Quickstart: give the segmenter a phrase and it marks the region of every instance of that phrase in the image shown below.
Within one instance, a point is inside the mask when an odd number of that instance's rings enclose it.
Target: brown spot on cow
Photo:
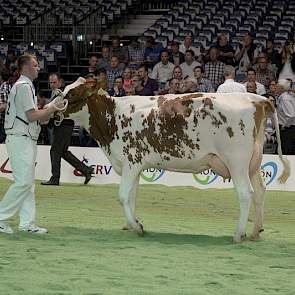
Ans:
[[[160,105],[158,100],[159,109],[159,113],[165,115],[163,114],[168,114],[168,115],[173,117],[177,115],[182,115],[180,116],[186,117],[190,116],[190,115],[192,111],[191,104],[193,104],[193,100],[188,96],[183,96],[185,97],[178,97],[174,99],[170,99],[168,100],[162,101]]]
[[[194,94],[190,94],[188,95],[182,96],[182,99],[190,99],[202,97],[205,95],[202,93],[192,93]]]
[[[225,123],[227,122],[227,119],[225,115],[224,115],[220,112],[218,112],[219,115],[222,121]]]
[[[156,97],[150,97],[150,101],[151,99],[152,101],[156,99]]]
[[[233,131],[231,127],[227,127],[227,129],[226,130],[229,136],[229,137],[233,137],[234,135]]]
[[[245,125],[242,119],[241,119],[239,123],[240,129],[243,135],[245,135]]]
[[[134,113],[135,111],[135,105],[134,104],[130,104],[130,113]]]
[[[215,109],[213,108],[213,104],[211,98],[207,97],[206,98],[205,97],[203,101],[204,107],[209,106],[210,111],[211,110]]]

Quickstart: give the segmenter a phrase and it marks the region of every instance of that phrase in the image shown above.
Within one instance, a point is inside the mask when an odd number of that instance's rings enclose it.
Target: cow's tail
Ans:
[[[273,112],[272,113],[273,121],[275,128],[278,146],[278,155],[283,165],[283,171],[281,175],[280,175],[278,179],[279,183],[285,183],[289,177],[291,172],[289,160],[288,159],[283,157],[282,154],[281,143],[279,126],[278,122],[278,118],[276,110]]]

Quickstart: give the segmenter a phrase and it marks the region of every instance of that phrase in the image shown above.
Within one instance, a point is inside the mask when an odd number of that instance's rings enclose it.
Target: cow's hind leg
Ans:
[[[254,218],[254,224],[253,231],[250,238],[254,240],[258,239],[259,237],[260,232],[263,231],[263,222],[264,206],[265,186],[262,178],[259,171],[252,176],[251,177],[251,182],[254,190],[253,199],[255,213]]]
[[[128,226],[130,226],[137,231],[138,235],[143,235],[143,226],[138,221],[135,216],[135,204],[137,188],[139,180],[139,176],[142,168],[137,169],[133,165],[132,169],[127,166],[123,168],[121,179],[121,182],[119,192],[119,198],[124,210],[127,221]]]
[[[231,175],[235,188],[237,192],[239,201],[240,209],[240,215],[238,225],[235,233],[233,238],[234,242],[241,242],[241,239],[246,236],[246,226],[248,221],[250,205],[251,205],[251,200],[253,193],[253,189],[249,177],[248,172],[244,169],[230,169]]]

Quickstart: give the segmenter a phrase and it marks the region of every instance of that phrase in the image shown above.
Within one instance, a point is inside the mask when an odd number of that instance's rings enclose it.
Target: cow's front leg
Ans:
[[[127,225],[131,227],[136,230],[139,235],[143,235],[143,226],[138,221],[135,216],[135,209],[136,195],[140,172],[141,172],[141,168],[135,167],[130,168],[126,165],[123,169],[121,178],[121,182],[119,192],[119,198],[124,210],[127,221]]]

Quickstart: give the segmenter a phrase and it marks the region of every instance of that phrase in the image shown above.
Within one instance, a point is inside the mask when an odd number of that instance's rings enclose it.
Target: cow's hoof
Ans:
[[[233,243],[240,243],[245,240],[246,240],[246,234],[241,234],[243,235],[235,235],[233,238]]]
[[[137,225],[138,225],[137,232],[138,236],[142,237],[143,235],[144,237],[144,232],[143,225],[142,224],[138,222]]]
[[[259,240],[260,237],[259,234],[252,234],[251,233],[250,238],[251,241],[255,241]]]

